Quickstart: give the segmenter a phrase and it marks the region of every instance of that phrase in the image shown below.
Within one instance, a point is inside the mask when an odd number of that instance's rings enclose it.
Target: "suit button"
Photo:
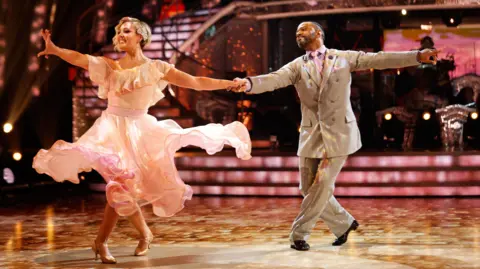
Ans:
[[[339,79],[337,77],[336,82],[339,82]]]

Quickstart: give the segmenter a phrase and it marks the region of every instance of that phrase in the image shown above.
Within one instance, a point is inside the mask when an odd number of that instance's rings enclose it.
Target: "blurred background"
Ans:
[[[304,53],[295,43],[295,32],[299,23],[309,20],[321,23],[326,33],[325,45],[329,48],[370,52],[384,51],[403,51],[431,48],[439,49],[439,62],[435,65],[423,64],[416,67],[386,70],[367,70],[353,73],[351,101],[362,136],[363,150],[350,158],[337,182],[336,195],[353,196],[461,196],[480,195],[480,182],[477,171],[480,164],[480,129],[477,108],[480,86],[480,3],[473,0],[386,0],[293,1],[149,0],[130,1],[112,0],[38,0],[22,1],[2,0],[0,22],[0,165],[3,177],[0,184],[2,197],[36,188],[48,190],[71,189],[73,184],[57,184],[47,176],[36,174],[31,167],[33,157],[40,148],[49,148],[57,139],[73,142],[86,131],[106,107],[107,102],[96,97],[96,86],[91,84],[87,73],[56,58],[37,58],[36,54],[44,48],[39,29],[52,29],[52,39],[58,46],[117,59],[123,55],[113,50],[112,41],[115,26],[121,17],[130,16],[146,21],[152,27],[153,41],[145,50],[145,56],[174,63],[177,68],[193,75],[230,79],[272,72]],[[299,99],[293,86],[256,96],[219,91],[201,92],[175,87],[165,90],[167,96],[148,111],[160,120],[171,118],[185,128],[213,122],[225,124],[237,120],[243,122],[250,131],[254,149],[252,162],[240,162],[228,151],[221,157],[210,157],[193,148],[185,148],[178,154],[177,163],[181,176],[200,195],[299,196],[296,152],[301,114]],[[103,181],[95,172],[81,176],[85,179],[76,190],[102,191]]]

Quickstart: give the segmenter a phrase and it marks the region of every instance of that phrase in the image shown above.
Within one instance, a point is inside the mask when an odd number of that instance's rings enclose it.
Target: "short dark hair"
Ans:
[[[314,25],[316,29],[317,30],[321,32],[322,34],[322,38],[324,42],[325,38],[325,33],[322,26],[318,23],[313,21],[306,21],[301,23],[310,23]]]

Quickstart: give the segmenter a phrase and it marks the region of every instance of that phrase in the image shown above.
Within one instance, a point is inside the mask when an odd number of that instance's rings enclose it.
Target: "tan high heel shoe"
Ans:
[[[95,260],[98,260],[98,255],[100,255],[100,260],[101,258],[102,263],[107,264],[116,264],[117,262],[115,258],[110,254],[107,246],[105,245],[107,244],[99,244],[95,241],[94,240],[92,247],[92,249],[95,254]]]
[[[151,235],[146,238],[144,238],[140,239],[140,240],[137,247],[136,248],[134,254],[136,256],[142,256],[146,255],[149,249],[150,249],[150,245],[154,238],[153,235]]]

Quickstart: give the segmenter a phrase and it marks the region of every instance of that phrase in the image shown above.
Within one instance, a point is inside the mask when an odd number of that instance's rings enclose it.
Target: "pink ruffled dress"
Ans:
[[[94,169],[100,173],[107,183],[106,190],[107,201],[119,215],[126,216],[133,214],[140,206],[151,204],[156,215],[166,217],[174,215],[184,207],[184,202],[192,197],[192,189],[181,180],[174,164],[174,153],[182,147],[191,145],[203,148],[209,155],[221,151],[226,144],[235,148],[237,157],[246,160],[251,158],[251,143],[248,131],[242,123],[234,122],[226,125],[214,124],[184,129],[172,120],[157,121],[155,117],[147,114],[147,109],[164,97],[162,91],[168,83],[162,79],[172,66],[163,61],[153,60],[135,68],[116,70],[112,69],[103,58],[88,55],[89,64],[88,69],[91,80],[99,85],[98,96],[103,99],[108,99],[108,107],[85,134],[75,144],[59,140],[48,150],[41,149],[34,158],[33,167],[39,173],[46,173],[58,182],[68,181],[79,183],[78,173],[90,171]]]

